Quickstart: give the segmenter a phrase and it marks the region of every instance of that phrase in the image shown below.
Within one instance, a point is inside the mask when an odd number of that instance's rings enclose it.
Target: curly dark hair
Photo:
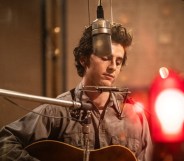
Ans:
[[[77,69],[78,75],[81,77],[83,77],[85,73],[85,69],[80,62],[81,57],[86,58],[88,63],[89,61],[90,56],[93,52],[92,37],[92,27],[91,25],[85,29],[81,38],[79,42],[79,45],[76,47],[75,48],[73,52],[75,59],[75,65]],[[113,23],[111,30],[111,36],[112,42],[114,42],[122,45],[125,51],[124,57],[123,59],[122,66],[125,65],[127,59],[127,55],[126,48],[131,45],[132,41],[132,37],[130,33],[127,30],[127,29],[120,24],[116,23]]]

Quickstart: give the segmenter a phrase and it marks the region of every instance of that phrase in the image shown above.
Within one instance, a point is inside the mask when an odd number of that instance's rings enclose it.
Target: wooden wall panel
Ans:
[[[42,67],[41,30],[41,22],[40,1],[38,0],[27,1],[23,0],[16,1],[12,0],[5,0],[7,1],[0,0],[0,88],[6,89],[38,95],[42,95]],[[28,111],[22,110],[1,98],[0,99],[0,127],[5,124],[10,122],[20,117]],[[34,106],[34,104],[26,101],[24,104],[28,109],[32,109]]]

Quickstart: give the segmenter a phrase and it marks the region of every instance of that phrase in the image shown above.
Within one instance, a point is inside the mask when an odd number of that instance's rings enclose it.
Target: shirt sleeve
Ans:
[[[153,145],[150,133],[150,129],[149,126],[148,121],[144,113],[139,113],[139,112],[137,113],[140,119],[142,126],[142,133],[141,140],[142,138],[141,142],[142,146],[141,152],[140,152],[137,157],[138,161],[152,161]],[[128,103],[133,105],[135,103],[133,99],[128,97],[129,98],[125,101]]]
[[[142,113],[141,115],[140,113],[140,117],[142,124],[143,129],[142,130],[142,150],[137,158],[138,158],[138,161],[152,161],[152,156],[153,146],[151,138],[149,126],[146,116]]]
[[[41,105],[41,106],[35,109],[33,113],[32,111],[22,118],[10,124],[3,127],[0,132],[0,160],[7,161],[21,160],[22,161],[38,161],[38,159],[34,158],[28,154],[28,153],[24,148],[28,145],[36,141],[46,139],[53,139],[57,137],[56,134],[57,134],[59,129],[61,130],[59,126],[62,122],[61,119],[56,119],[52,116],[56,116],[55,114],[56,112],[58,117],[58,111],[54,110],[57,108],[52,108],[51,105]],[[40,115],[39,115],[35,113],[40,113]],[[51,116],[52,117],[45,117],[47,116]],[[60,117],[62,116],[61,114]]]

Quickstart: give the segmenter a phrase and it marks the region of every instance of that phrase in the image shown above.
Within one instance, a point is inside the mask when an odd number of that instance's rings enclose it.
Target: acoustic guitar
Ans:
[[[42,161],[83,161],[83,154],[84,150],[65,143],[57,141],[49,140],[42,140],[44,141],[39,141],[32,144],[26,147],[25,150],[27,150],[30,155]],[[99,149],[94,150],[90,150],[90,152],[89,161],[137,161],[137,160],[134,154],[127,148],[123,146],[119,145],[113,145]]]

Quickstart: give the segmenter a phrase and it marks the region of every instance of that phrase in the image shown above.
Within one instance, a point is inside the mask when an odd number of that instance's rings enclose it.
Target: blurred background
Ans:
[[[154,145],[154,150],[153,161],[184,161],[184,59],[184,0],[134,0],[102,0],[102,4],[106,20],[122,23],[133,35],[133,43],[128,52],[128,60],[126,66],[123,68],[119,78],[115,85],[119,87],[127,87],[132,91],[131,96],[136,100],[136,107],[139,112],[145,112],[149,123]],[[80,37],[85,27],[92,23],[96,18],[96,9],[98,4],[98,0],[15,0],[0,0],[0,88],[41,96],[53,97],[54,98],[61,93],[75,87],[81,79],[77,74],[74,63],[73,50],[78,43]],[[38,103],[14,99],[17,104],[21,104],[26,110],[19,107],[0,97],[0,127],[13,121],[19,118],[38,105]],[[111,3],[113,16],[111,14],[111,7]]]

